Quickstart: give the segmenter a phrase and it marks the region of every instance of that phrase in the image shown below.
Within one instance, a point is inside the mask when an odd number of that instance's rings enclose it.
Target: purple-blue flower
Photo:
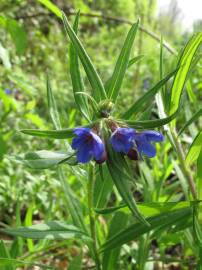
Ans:
[[[112,133],[110,141],[111,141],[112,146],[115,151],[120,152],[127,154],[132,147],[133,149],[134,144],[135,132],[135,130],[131,128],[121,128],[119,127]]]
[[[138,152],[147,156],[150,158],[154,157],[156,154],[156,150],[152,143],[153,142],[160,142],[164,140],[164,138],[162,134],[156,131],[149,130],[139,133],[135,133],[134,139],[137,147]]]
[[[75,128],[73,133],[77,136],[73,139],[72,144],[72,148],[77,151],[76,152],[78,162],[82,163],[86,163],[90,161],[91,159],[95,159],[97,161],[101,160],[105,151],[105,148],[103,143],[100,137],[89,129],[89,128],[82,127],[80,128]]]
[[[10,95],[11,94],[11,90],[9,89],[5,89],[4,92],[5,94]]]

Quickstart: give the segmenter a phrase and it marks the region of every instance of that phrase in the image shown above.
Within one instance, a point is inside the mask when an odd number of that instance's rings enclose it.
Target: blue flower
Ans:
[[[11,90],[9,89],[5,89],[4,92],[6,95],[10,95],[11,94]]]
[[[78,162],[82,163],[86,163],[90,161],[91,159],[95,159],[97,161],[101,160],[105,151],[105,148],[103,143],[100,137],[89,129],[89,128],[82,127],[80,128],[75,128],[73,133],[77,136],[73,139],[72,144],[72,148],[77,151],[76,153]]]
[[[111,141],[110,139],[113,148],[115,151],[120,152],[127,154],[132,147],[133,149],[134,144],[135,130],[131,128],[118,128],[112,133],[111,137]]]
[[[135,133],[135,141],[137,148],[138,152],[147,156],[150,158],[154,157],[156,154],[156,150],[154,146],[153,146],[151,142],[160,142],[164,140],[164,138],[162,134],[156,131],[148,130],[140,133]]]

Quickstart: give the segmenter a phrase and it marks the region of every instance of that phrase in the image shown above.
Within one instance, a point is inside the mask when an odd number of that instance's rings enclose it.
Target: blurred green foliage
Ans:
[[[0,0],[0,71],[1,77],[0,86],[0,221],[2,226],[23,225],[30,226],[32,221],[61,219],[68,221],[72,219],[71,212],[66,205],[67,200],[61,185],[61,176],[55,169],[42,171],[28,170],[13,160],[14,155],[34,150],[61,150],[61,142],[56,140],[28,138],[18,131],[25,128],[54,129],[49,116],[46,95],[46,80],[48,72],[59,112],[62,127],[72,127],[83,124],[84,121],[77,112],[73,98],[70,74],[68,49],[70,44],[66,39],[62,23],[54,14],[38,1],[30,0]],[[146,29],[163,36],[179,53],[192,34],[188,32],[182,35],[179,22],[171,19],[168,13],[157,17],[157,0],[111,0],[107,1],[73,0],[68,1],[57,0],[53,3],[66,12],[72,23],[76,11],[81,10],[81,16],[79,30],[79,36],[105,82],[112,73],[115,62],[129,28],[128,24],[104,18],[106,16],[126,19],[133,22],[140,18],[140,22]],[[167,234],[163,231],[151,242],[149,233],[142,236],[130,245],[126,244],[122,248],[120,261],[116,262],[116,252],[109,255],[113,257],[111,269],[117,269],[117,262],[120,269],[152,269],[163,269],[163,261],[166,267],[174,261],[180,260],[179,269],[194,269],[196,262],[196,249],[193,235],[188,229]],[[176,157],[170,143],[166,141],[159,152],[158,157],[139,165],[135,164],[132,170],[138,181],[134,195],[137,200],[146,202],[174,202],[188,197],[188,188]],[[152,36],[139,31],[136,39],[131,58],[140,55],[145,55],[142,59],[129,68],[123,83],[117,111],[122,112],[139,97],[145,93],[160,79],[159,64],[160,43],[153,39]],[[51,250],[53,255],[53,264],[60,269],[67,269],[67,262],[72,261],[72,269],[81,269],[74,266],[81,264],[81,255],[76,262],[71,260],[80,253],[82,244],[78,242],[70,248],[74,242],[51,243],[45,240],[38,243],[30,242],[18,238],[11,244],[9,240],[8,246],[13,258],[26,259],[30,261],[38,259],[45,263],[50,260],[43,260],[41,250]],[[195,113],[201,108],[202,71],[201,52],[199,52],[192,69],[182,99],[184,113],[179,115],[176,129],[180,130],[191,117]],[[87,223],[85,204],[86,200],[85,185],[84,179],[76,177],[74,172],[63,166],[68,182],[78,199],[84,216],[84,222]],[[99,231],[101,239],[108,234],[112,237],[114,229],[118,234],[121,228],[115,225],[120,222],[123,227],[128,223],[124,219],[125,212],[119,211],[112,217],[99,217],[104,229]],[[197,118],[187,126],[181,137],[181,142],[186,152],[197,134],[201,135],[201,119]],[[168,74],[177,61],[176,55],[172,54],[164,48],[163,73]],[[154,100],[141,114],[137,115],[138,121],[158,116],[158,111]],[[199,198],[201,199],[201,152],[200,147],[197,173],[193,164],[193,176],[198,185]],[[112,194],[105,193],[109,200],[107,206],[115,206],[119,197],[114,190]],[[99,208],[105,207],[102,197],[94,204]],[[201,21],[194,24],[194,32],[201,30]],[[2,243],[0,257],[6,257],[6,249]],[[96,179],[96,185],[102,188],[102,179]],[[89,84],[82,69],[85,85],[90,89]],[[106,184],[106,190],[111,189],[111,178]],[[88,254],[84,254],[85,265],[89,266],[88,261]],[[106,223],[112,219],[109,231],[107,231]],[[159,261],[155,259],[155,253],[158,249]],[[166,90],[169,94],[170,85],[168,82]],[[105,264],[107,260],[105,254],[103,258]],[[85,174],[81,168],[81,175]],[[201,139],[198,144],[201,148]]]

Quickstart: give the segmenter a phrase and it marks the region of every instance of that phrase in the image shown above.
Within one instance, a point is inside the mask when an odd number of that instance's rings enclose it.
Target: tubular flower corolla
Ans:
[[[76,149],[76,154],[78,162],[83,163],[87,163],[91,160],[94,159],[99,162],[99,161],[103,159],[103,156],[105,152],[105,148],[103,142],[100,137],[91,130],[89,128],[81,127],[79,128],[75,128],[73,133],[77,136],[73,139],[72,143],[72,147],[75,151]]]

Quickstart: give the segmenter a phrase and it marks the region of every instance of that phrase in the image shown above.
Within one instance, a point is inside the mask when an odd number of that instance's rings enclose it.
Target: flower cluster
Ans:
[[[137,132],[134,128],[117,127],[113,131],[109,140],[111,144],[114,151],[127,155],[130,159],[134,160],[138,160],[138,153],[140,156],[144,155],[150,158],[154,157],[156,154],[156,150],[152,142],[160,142],[164,139],[162,134],[156,131],[148,130],[141,132]],[[87,163],[93,159],[98,163],[103,163],[107,159],[107,155],[105,147],[104,140],[97,134],[95,129],[92,129],[84,127],[76,128],[74,130],[75,137],[72,142],[72,147],[76,152],[78,162],[83,163]]]

